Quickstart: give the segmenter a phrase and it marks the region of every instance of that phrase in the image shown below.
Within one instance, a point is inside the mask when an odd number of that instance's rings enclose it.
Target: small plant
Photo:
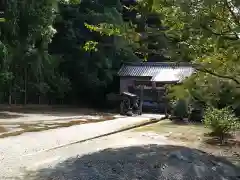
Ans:
[[[226,136],[226,135],[230,134],[230,133],[238,128],[238,123],[239,123],[237,118],[234,114],[233,111],[228,108],[219,109],[211,107],[208,107],[205,112],[205,114],[203,120],[206,127],[210,128],[212,132],[212,135],[218,136],[221,142],[221,144]]]

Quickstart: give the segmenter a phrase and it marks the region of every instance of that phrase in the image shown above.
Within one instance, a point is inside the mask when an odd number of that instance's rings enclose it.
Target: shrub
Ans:
[[[201,104],[197,102],[193,101],[195,102],[192,102],[192,104],[190,110],[189,120],[193,122],[202,122],[204,113],[204,108],[203,104]]]
[[[208,107],[205,112],[203,120],[205,125],[211,129],[212,130],[212,134],[219,137],[221,141],[222,142],[225,136],[231,132],[232,131],[236,130],[238,127],[238,120],[234,114],[233,111],[228,108],[218,109],[212,107]]]
[[[176,101],[173,105],[173,115],[178,118],[183,119],[183,118],[187,118],[189,114],[188,111],[188,102],[187,104],[186,100],[180,100]]]

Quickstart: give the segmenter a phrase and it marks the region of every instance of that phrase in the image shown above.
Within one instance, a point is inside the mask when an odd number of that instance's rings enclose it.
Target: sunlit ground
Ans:
[[[200,124],[195,124],[191,123],[187,124],[177,124],[169,120],[163,120],[161,122],[136,129],[135,131],[146,132],[155,132],[155,133],[163,135],[171,140],[175,141],[179,143],[180,142],[185,146],[199,149],[207,152],[217,156],[221,156],[225,157],[232,162],[237,165],[240,165],[240,132],[235,133],[232,137],[227,139],[225,144],[221,144],[214,138],[209,136],[210,131],[209,129],[204,127],[204,125]]]

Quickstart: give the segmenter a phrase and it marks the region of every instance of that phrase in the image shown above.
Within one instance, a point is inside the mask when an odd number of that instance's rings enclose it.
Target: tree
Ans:
[[[51,64],[51,58],[48,53],[48,44],[50,43],[55,31],[52,27],[53,21],[55,17],[56,1],[54,0],[42,0],[34,2],[28,0],[14,1],[10,0],[6,2],[5,15],[6,22],[1,23],[1,41],[5,49],[4,51],[5,55],[2,60],[4,65],[2,69],[4,76],[4,80],[7,76],[8,78],[7,88],[9,92],[9,103],[11,103],[11,97],[13,92],[15,94],[15,98],[23,96],[20,94],[24,93],[24,103],[27,103],[27,88],[30,82],[28,81],[39,82],[43,79],[44,73],[48,67],[46,64]],[[1,90],[4,90],[3,86]]]
[[[123,49],[130,46],[134,52],[135,55],[142,60],[155,61],[163,61],[167,60],[165,56],[165,52],[168,44],[168,40],[164,34],[162,25],[161,20],[161,16],[151,7],[150,2],[140,1],[136,1],[122,1],[122,16],[124,21],[120,23],[115,23],[115,21],[111,22],[106,22],[95,25],[93,24],[87,25],[88,28],[101,34],[104,34],[122,38],[128,43],[123,43],[119,46]]]
[[[166,27],[168,27],[166,34],[176,42],[176,48],[173,49],[176,53],[179,60],[184,58],[192,62],[201,65],[195,67],[199,70],[220,78],[231,80],[238,84],[239,84],[238,76],[239,68],[238,64],[239,58],[240,39],[239,34],[240,30],[239,13],[239,2],[231,0],[211,1],[204,0],[198,1],[191,1],[187,0],[181,1],[169,1],[160,1],[161,5],[157,7],[157,10],[164,15],[163,22]]]
[[[172,45],[168,48],[169,55],[171,59],[179,61],[187,61],[192,63],[198,72],[185,82],[183,88],[187,89],[188,94],[216,106],[227,104],[234,105],[239,96],[240,74],[239,56],[240,50],[240,3],[236,0],[215,0],[211,1],[203,0],[185,0],[181,1],[157,0],[152,4],[158,13],[163,15],[162,22],[167,29],[165,31],[167,37],[171,39]],[[222,97],[226,96],[226,92],[230,92],[231,102]],[[225,103],[221,100],[225,99]]]
[[[140,61],[144,59],[152,61],[157,60],[185,61],[193,63],[198,72],[183,84],[190,91],[186,92],[195,98],[211,104],[216,104],[223,107],[227,104],[231,104],[238,108],[240,78],[239,53],[239,3],[235,0],[214,0],[210,2],[206,0],[149,0],[137,1],[103,0],[83,1],[75,0],[68,1],[42,0],[34,2],[28,0],[14,1],[10,0],[6,2],[5,22],[0,24],[1,37],[0,41],[0,80],[3,99],[6,100],[6,94],[10,95],[10,103],[12,97],[18,102],[25,102],[34,98],[37,91],[39,101],[46,98],[61,102],[66,98],[79,99],[89,96],[98,101],[104,94],[112,83],[115,76],[122,62],[131,61]],[[214,100],[213,93],[217,94],[219,100]],[[218,88],[223,91],[218,92]]]
[[[71,80],[72,88],[71,92],[73,99],[78,100],[86,98],[87,101],[93,100],[102,102],[103,98],[108,86],[113,82],[113,78],[116,74],[122,62],[138,60],[138,57],[133,52],[132,48],[127,44],[129,44],[124,38],[111,34],[111,24],[114,24],[119,27],[124,27],[122,15],[121,16],[122,9],[122,5],[119,0],[111,1],[104,0],[98,1],[92,1],[84,0],[76,4],[68,4],[64,3],[59,5],[59,15],[57,18],[54,26],[58,31],[54,37],[50,47],[50,53],[59,56],[63,57],[63,62],[61,62],[59,71],[67,76]],[[97,32],[102,26],[109,26],[109,29],[101,33]]]

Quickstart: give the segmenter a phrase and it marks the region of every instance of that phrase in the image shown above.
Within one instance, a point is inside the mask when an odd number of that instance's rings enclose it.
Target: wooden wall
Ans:
[[[133,86],[135,85],[135,81],[148,81],[152,78],[148,77],[120,77],[120,93],[125,91],[129,91],[129,87]]]

